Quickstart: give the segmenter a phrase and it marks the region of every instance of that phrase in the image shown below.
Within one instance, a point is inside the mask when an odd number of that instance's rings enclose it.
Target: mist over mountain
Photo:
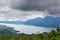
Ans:
[[[49,27],[59,27],[60,25],[60,17],[54,17],[48,16],[44,18],[42,18],[38,17],[33,19],[30,19],[26,21],[0,21],[0,23],[4,23],[13,24],[20,24],[27,25],[36,26]]]
[[[48,16],[48,17],[43,18],[37,17],[38,18],[28,20],[24,22],[24,24],[29,25],[37,26],[48,27],[59,27],[60,25],[60,17],[56,17],[56,18]]]

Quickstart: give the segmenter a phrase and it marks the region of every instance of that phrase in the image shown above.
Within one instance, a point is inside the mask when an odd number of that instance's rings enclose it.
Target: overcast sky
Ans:
[[[0,20],[2,21],[6,20],[4,21],[10,21],[15,20],[13,21],[20,20],[26,20],[31,19],[37,17],[42,17],[43,18],[47,16],[59,17],[60,15],[60,0],[0,0]]]

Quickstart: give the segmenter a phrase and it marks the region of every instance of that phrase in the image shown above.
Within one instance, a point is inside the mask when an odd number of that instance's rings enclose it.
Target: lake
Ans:
[[[0,23],[0,25],[4,25],[12,27],[16,30],[20,31],[20,33],[24,33],[28,34],[40,32],[40,33],[45,32],[49,32],[53,29],[56,29],[54,28],[53,28],[49,27],[51,28],[47,27],[49,28],[45,27],[41,27],[35,26],[24,25],[18,24],[20,25],[14,24],[12,24]]]

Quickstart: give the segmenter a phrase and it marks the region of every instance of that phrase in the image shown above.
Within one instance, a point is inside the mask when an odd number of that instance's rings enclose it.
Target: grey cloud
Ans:
[[[43,17],[50,16],[60,16],[60,1],[58,0],[3,0],[4,2],[1,1],[0,4],[0,19],[5,19],[3,20],[8,19],[10,19],[15,20],[15,19],[19,20],[32,19],[30,18],[40,17],[45,18]]]
[[[0,6],[4,6],[8,5],[8,7],[11,3],[11,0],[0,0]]]
[[[60,15],[60,0],[21,0],[23,1],[19,0],[16,2],[17,1],[13,1],[13,7],[12,5],[13,8],[25,11],[30,11],[34,10],[41,11],[48,10],[49,12],[49,14],[54,15]]]
[[[21,9],[21,10],[35,10],[36,9],[36,10],[44,10],[44,9],[48,9],[49,7],[51,7],[51,6],[56,6],[57,4],[55,0],[23,0],[21,3],[20,2],[16,2],[14,0],[13,5],[15,8],[17,8],[17,9]],[[25,2],[24,2],[25,1]],[[14,3],[15,3],[15,4]],[[15,6],[14,5],[15,5]]]
[[[47,12],[46,11],[44,12],[43,11],[21,11],[21,10],[12,9],[12,8],[10,8],[9,6],[4,6],[4,7],[0,8],[0,18],[1,20],[28,20],[28,19],[31,19],[36,17],[42,17],[42,18],[48,15],[48,14],[46,14]],[[45,13],[45,14],[44,14]]]

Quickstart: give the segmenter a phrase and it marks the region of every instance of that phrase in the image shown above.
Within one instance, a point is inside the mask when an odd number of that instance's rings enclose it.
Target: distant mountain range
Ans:
[[[57,18],[51,17],[50,16],[48,17],[42,18],[38,17],[34,19],[31,19],[24,22],[24,24],[37,26],[50,27],[59,27],[60,25],[60,17],[55,17]]]
[[[26,21],[0,21],[0,23],[4,23],[15,24],[20,24],[29,25],[36,26],[49,27],[59,27],[60,25],[60,17],[55,17],[47,16],[49,17],[42,18],[38,17],[34,19],[30,19]]]

